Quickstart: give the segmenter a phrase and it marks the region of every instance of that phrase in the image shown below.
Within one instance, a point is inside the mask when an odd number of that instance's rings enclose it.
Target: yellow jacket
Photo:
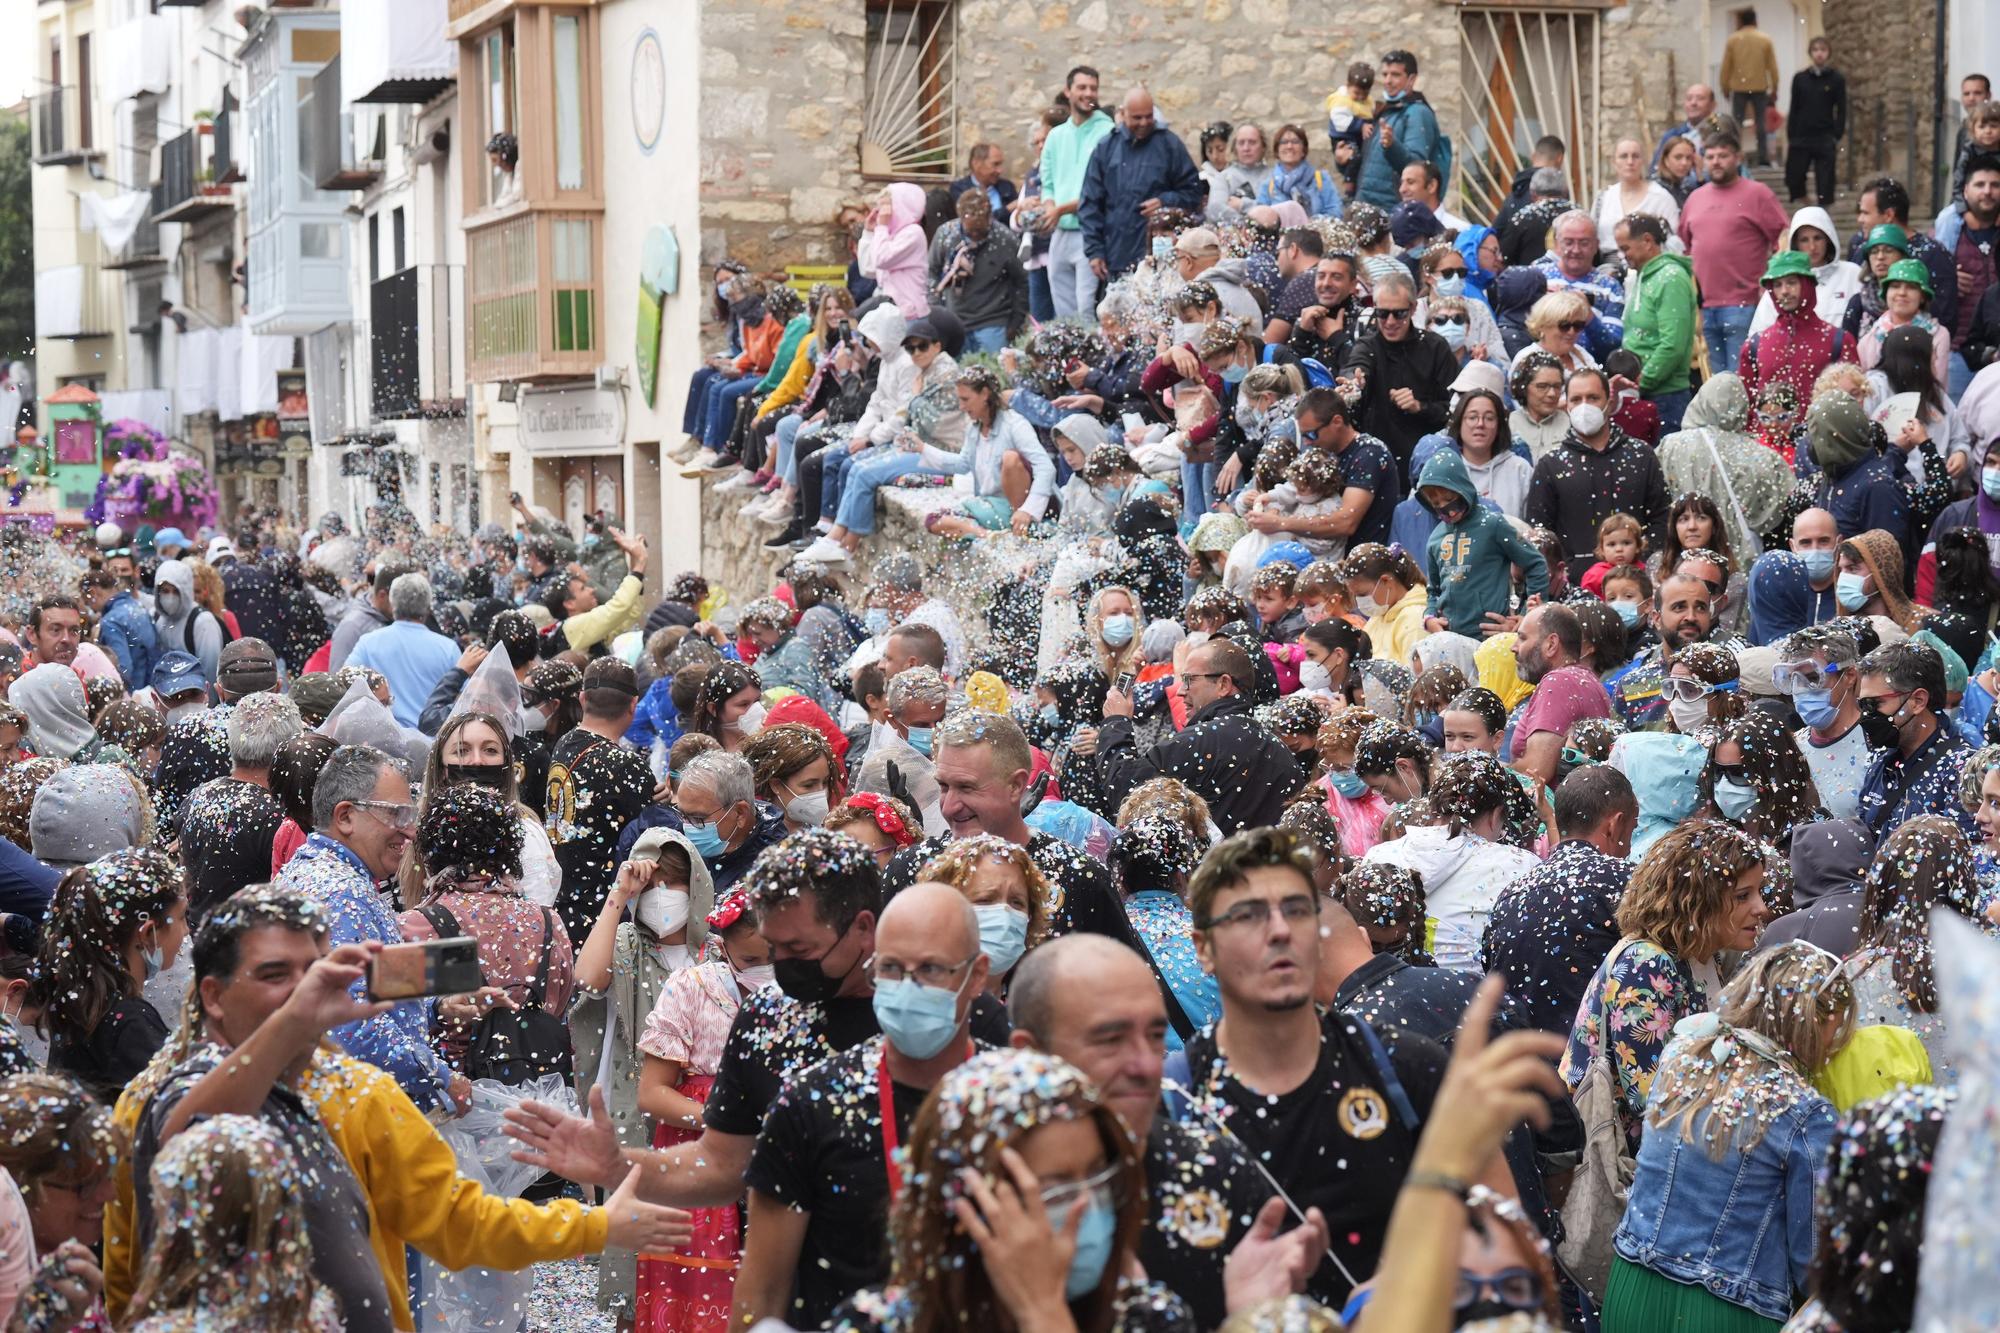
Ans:
[[[478,1184],[460,1175],[452,1149],[390,1076],[374,1066],[323,1048],[302,1088],[361,1185],[368,1204],[371,1244],[389,1295],[395,1328],[413,1330],[406,1279],[406,1244],[453,1271],[475,1264],[508,1271],[603,1250],[609,1221],[604,1210],[564,1199],[541,1205],[489,1195]],[[116,1196],[106,1208],[104,1246],[106,1305],[114,1323],[122,1323],[139,1267],[133,1249],[135,1205],[129,1156],[119,1162]],[[113,1115],[128,1132],[135,1132],[147,1098],[122,1094]]]
[[[1779,74],[1773,43],[1766,34],[1753,28],[1741,28],[1730,35],[1726,42],[1719,80],[1723,91],[1731,93],[1778,92]]]
[[[1418,583],[1392,606],[1383,609],[1366,622],[1365,631],[1370,641],[1372,654],[1376,659],[1395,662],[1406,668],[1411,666],[1416,646],[1429,633],[1424,626],[1426,587]]]
[[[816,365],[816,358],[813,353],[817,340],[811,336],[801,339],[783,378],[765,399],[757,411],[755,419],[760,420],[799,401]]]
[[[600,641],[608,645],[611,640],[640,624],[643,581],[629,572],[621,581],[612,598],[591,610],[567,617],[561,624],[569,648],[585,652]]]

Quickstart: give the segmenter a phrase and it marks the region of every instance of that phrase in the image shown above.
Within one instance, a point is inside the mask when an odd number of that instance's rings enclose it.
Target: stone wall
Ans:
[[[1824,12],[1825,28],[1835,53],[1834,62],[1846,75],[1850,101],[1850,126],[1843,153],[1841,187],[1884,172],[1901,180],[1911,189],[1913,218],[1926,220],[1936,212],[1930,200],[1935,108],[1935,11],[1932,5],[1897,6],[1878,0],[1827,0]],[[1956,86],[1947,90],[1948,99],[1956,106]]]

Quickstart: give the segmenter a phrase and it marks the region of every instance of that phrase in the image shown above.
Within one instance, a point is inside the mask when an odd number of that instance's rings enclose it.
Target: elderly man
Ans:
[[[428,628],[433,596],[429,578],[413,571],[394,578],[387,595],[393,622],[359,637],[348,658],[349,664],[376,670],[390,683],[392,713],[399,724],[416,728],[425,705],[440,680],[455,667],[461,652],[455,641]]]
[[[950,310],[964,326],[967,351],[993,353],[1011,341],[1025,327],[1028,317],[1028,285],[1019,254],[1019,238],[1004,226],[997,225],[986,192],[970,188],[957,195],[956,225],[941,226],[929,250],[929,269],[934,305]]]
[[[1657,406],[1663,432],[1679,431],[1691,394],[1692,343],[1699,307],[1688,257],[1666,252],[1667,226],[1663,219],[1647,214],[1635,214],[1618,222],[1615,231],[1618,246],[1636,280],[1636,291],[1625,318],[1623,345],[1641,359],[1640,395]]]
[[[1005,152],[998,144],[983,142],[974,145],[968,155],[968,174],[952,182],[949,194],[954,204],[969,190],[975,189],[987,199],[992,215],[1004,215],[1019,195],[1015,184],[1004,177]]]
[[[222,900],[246,884],[261,882],[269,877],[274,841],[286,813],[270,789],[270,769],[279,746],[305,729],[296,704],[288,696],[258,692],[231,710],[227,724],[231,772],[197,787],[183,807],[179,824],[180,854],[190,881],[189,913],[196,925]]]
[[[1445,427],[1452,383],[1460,368],[1450,345],[1435,331],[1414,327],[1416,287],[1406,275],[1392,272],[1376,282],[1374,289],[1374,316],[1370,329],[1355,340],[1341,369],[1341,377],[1358,392],[1359,428],[1387,445],[1405,477],[1417,439]]]
[[[1164,207],[1197,213],[1206,199],[1206,187],[1186,147],[1173,132],[1156,127],[1154,103],[1150,93],[1139,87],[1128,94],[1123,104],[1124,122],[1102,138],[1091,154],[1082,185],[1078,214],[1091,273],[1101,282],[1131,271],[1147,253],[1149,223]]]
[[[1667,145],[1675,138],[1686,138],[1694,142],[1698,149],[1709,128],[1709,119],[1716,112],[1717,100],[1713,89],[1707,85],[1698,83],[1688,86],[1683,95],[1684,121],[1665,130],[1657,141],[1648,172],[1656,170]],[[1706,174],[1698,159],[1695,171],[1698,181],[1706,181]]]
[[[1547,278],[1548,291],[1573,291],[1585,297],[1598,317],[1600,328],[1591,330],[1599,349],[1608,350],[1622,341],[1624,332],[1625,290],[1622,281],[1595,267],[1600,235],[1593,217],[1582,209],[1572,209],[1557,216],[1552,226],[1554,248],[1533,263]]]
[[[1262,321],[1262,311],[1258,301],[1244,286],[1247,276],[1245,260],[1224,260],[1220,237],[1207,227],[1195,227],[1181,233],[1174,242],[1174,264],[1182,283],[1201,281],[1210,285],[1216,293],[1224,315],[1244,321],[1255,327]],[[1280,273],[1285,276],[1281,256]]]
[[[1611,402],[1608,378],[1596,368],[1583,368],[1569,375],[1565,395],[1571,429],[1561,445],[1536,462],[1524,511],[1528,523],[1554,531],[1572,555],[1568,563],[1571,583],[1578,583],[1595,558],[1598,525],[1613,512],[1621,511],[1636,516],[1655,544],[1662,540],[1669,500],[1664,475],[1656,451],[1633,440],[1610,421]]]

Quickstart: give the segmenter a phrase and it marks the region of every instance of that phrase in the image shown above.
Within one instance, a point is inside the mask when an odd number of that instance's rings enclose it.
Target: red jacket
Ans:
[[[1775,322],[1744,344],[1738,368],[1754,412],[1760,392],[1770,382],[1784,382],[1792,388],[1796,406],[1788,427],[1802,422],[1811,400],[1814,381],[1834,360],[1858,361],[1857,346],[1840,329],[1820,319],[1815,313],[1816,283],[1810,276],[1801,279],[1804,289],[1799,310],[1778,315]]]

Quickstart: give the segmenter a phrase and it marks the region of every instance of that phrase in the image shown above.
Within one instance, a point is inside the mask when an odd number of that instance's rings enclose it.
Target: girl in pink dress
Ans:
[[[758,933],[742,893],[727,895],[708,916],[711,952],[719,943],[721,955],[674,973],[667,981],[637,1043],[644,1057],[638,1106],[655,1124],[652,1147],[665,1149],[700,1137],[703,1112],[733,1020],[746,993],[772,982],[769,947]],[[726,1333],[743,1233],[737,1204],[695,1210],[692,1240],[675,1252],[639,1257],[634,1326],[637,1333]]]

